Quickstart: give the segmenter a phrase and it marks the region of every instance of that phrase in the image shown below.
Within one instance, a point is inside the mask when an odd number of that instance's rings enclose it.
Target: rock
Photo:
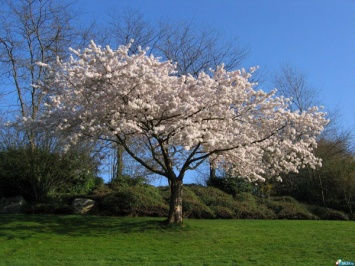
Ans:
[[[9,198],[4,198],[0,200],[0,213],[5,214],[21,214],[23,206],[27,203],[23,197],[21,196],[17,196],[19,197]]]
[[[72,203],[72,206],[74,214],[83,214],[87,213],[94,207],[96,203],[94,200],[83,198],[75,198]]]

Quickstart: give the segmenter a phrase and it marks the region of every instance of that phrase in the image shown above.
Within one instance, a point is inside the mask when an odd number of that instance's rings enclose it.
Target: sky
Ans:
[[[210,26],[229,37],[238,38],[238,43],[249,50],[248,56],[241,66],[247,68],[254,66],[259,66],[259,70],[268,77],[280,69],[281,64],[287,63],[306,75],[308,84],[320,92],[320,103],[330,111],[339,109],[341,114],[339,124],[346,129],[355,129],[355,0],[191,0],[77,0],[76,6],[82,18],[88,21],[95,19],[100,23],[107,23],[108,13],[115,10],[119,12],[126,8],[137,9],[148,20],[153,22],[168,17],[173,20],[192,20],[195,25]],[[271,82],[266,82],[261,84],[260,88],[266,91],[273,89]]]
[[[209,25],[214,28],[229,36],[238,38],[239,43],[250,51],[242,66],[243,67],[259,66],[260,70],[270,76],[280,69],[281,64],[288,63],[307,76],[308,84],[320,92],[320,103],[331,111],[339,108],[341,116],[338,121],[342,127],[353,130],[355,123],[355,0],[249,0],[245,1],[235,0],[79,0],[80,10],[86,17],[95,18],[104,23],[103,19],[110,10],[121,10],[128,7],[139,10],[149,21],[155,21],[164,17],[179,20],[183,19],[192,20],[195,24],[203,26]],[[271,83],[265,82],[263,90],[271,90]]]
[[[242,65],[244,67],[259,66],[259,70],[270,75],[280,69],[281,64],[290,64],[306,76],[310,86],[320,91],[320,102],[329,110],[339,109],[341,114],[340,122],[342,126],[353,129],[355,122],[355,0],[250,0],[246,1],[234,0],[84,0],[81,6],[81,10],[86,16],[99,19],[105,17],[110,10],[120,10],[128,7],[139,10],[148,20],[155,21],[163,17],[169,17],[176,20],[183,19],[192,20],[198,25],[209,25],[225,34],[226,36],[237,37],[240,44],[249,50],[248,56]],[[271,84],[265,83],[265,90],[270,90]]]

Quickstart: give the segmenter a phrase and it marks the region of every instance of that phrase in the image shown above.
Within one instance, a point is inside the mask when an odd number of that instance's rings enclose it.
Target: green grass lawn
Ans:
[[[0,215],[0,265],[335,265],[335,261],[339,258],[349,261],[355,261],[355,223],[341,221],[300,221],[278,220],[185,220],[183,227],[171,227],[167,228],[162,225],[162,219],[150,218],[128,218],[81,216],[46,216]]]

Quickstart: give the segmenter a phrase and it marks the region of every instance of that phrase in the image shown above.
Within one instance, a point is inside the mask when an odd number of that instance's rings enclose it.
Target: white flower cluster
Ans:
[[[276,176],[283,172],[296,171],[305,164],[315,167],[321,164],[312,151],[316,146],[316,138],[328,121],[316,107],[304,112],[291,112],[288,107],[289,100],[274,96],[275,92],[267,93],[253,89],[254,84],[248,81],[251,75],[244,70],[227,72],[222,65],[214,71],[212,76],[201,72],[197,78],[190,75],[176,76],[174,64],[149,56],[143,51],[134,55],[128,55],[129,46],[121,46],[115,51],[109,47],[103,48],[92,42],[85,50],[72,50],[73,55],[68,62],[58,61],[56,65],[49,66],[55,75],[54,80],[47,92],[51,99],[49,111],[42,119],[47,126],[57,129],[70,131],[71,141],[76,142],[83,136],[100,137],[125,144],[126,140],[134,138],[141,141],[164,173],[173,167],[185,172],[187,168],[207,158],[215,164],[231,167],[240,175],[253,179],[263,179],[270,176]]]

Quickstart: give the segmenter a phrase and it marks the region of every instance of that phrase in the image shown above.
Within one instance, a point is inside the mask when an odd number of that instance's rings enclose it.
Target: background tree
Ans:
[[[306,75],[288,63],[284,63],[280,66],[280,70],[274,75],[274,85],[277,90],[277,95],[292,98],[290,108],[295,111],[304,111],[313,106],[314,102],[319,104],[318,92],[308,84],[308,81]],[[304,201],[308,196],[313,188],[311,188],[310,181],[312,177],[312,169],[307,168],[300,171],[303,174],[294,173],[290,173],[281,185],[277,183],[275,190],[282,195],[290,195]]]
[[[167,178],[170,185],[170,206],[168,223],[182,223],[182,195],[183,179],[187,171],[196,168],[208,158],[213,158],[215,164],[219,163],[226,168],[232,167],[249,180],[255,180],[277,175],[282,172],[297,171],[300,166],[308,164],[315,168],[319,163],[313,152],[316,142],[316,138],[327,122],[324,118],[324,114],[314,108],[302,113],[289,111],[287,103],[281,98],[273,96],[274,92],[255,91],[249,81],[250,75],[244,71],[227,71],[222,67],[218,67],[211,76],[201,71],[197,78],[190,75],[176,76],[174,66],[169,62],[161,62],[143,52],[133,55],[128,54],[130,46],[123,46],[114,51],[108,47],[104,49],[92,43],[85,51],[72,50],[75,56],[67,62],[58,62],[50,68],[55,77],[51,86],[41,87],[51,95],[51,111],[42,117],[43,127],[70,132],[70,143],[76,143],[83,137],[94,137],[121,144],[129,155],[150,171]]]
[[[342,208],[334,202],[347,202],[345,205],[351,208],[350,201],[345,201],[350,198],[348,192],[354,188],[353,171],[353,156],[352,152],[353,148],[351,144],[352,140],[352,135],[350,131],[342,129],[338,123],[339,110],[330,111],[327,115],[330,119],[330,122],[322,133],[318,138],[317,148],[315,152],[317,156],[322,159],[323,167],[318,169],[304,168],[298,173],[290,173],[283,183],[277,184],[276,188],[276,193],[283,195],[290,195],[299,200],[328,207]],[[289,64],[283,64],[279,72],[275,76],[274,82],[278,90],[278,94],[292,98],[292,106],[293,110],[305,111],[315,104],[320,104],[319,91],[309,85],[306,75],[301,72]],[[348,208],[347,211],[352,211]]]
[[[60,132],[53,133],[32,127],[18,127],[15,117],[19,117],[35,121],[46,108],[45,104],[46,100],[42,90],[34,84],[44,84],[51,79],[51,73],[37,62],[52,63],[59,58],[63,59],[69,57],[68,46],[81,47],[93,33],[91,24],[87,27],[79,27],[76,20],[77,13],[73,10],[72,4],[67,1],[43,0],[0,0],[1,7],[0,20],[0,92],[4,105],[0,107],[4,114],[0,122],[9,121],[13,123],[5,125],[1,122],[0,129],[0,143],[1,161],[0,165],[1,187],[2,196],[21,195],[32,200],[42,200],[50,194],[59,192],[79,190],[96,175],[97,158],[90,158],[93,144],[82,144],[80,149],[72,149],[70,155],[63,155]]]
[[[355,182],[354,177],[354,156],[351,150],[351,143],[348,136],[337,136],[332,139],[327,139],[323,138],[318,141],[318,146],[315,152],[316,156],[322,159],[322,168],[316,169],[311,169],[307,167],[301,170],[296,174],[294,173],[286,175],[283,183],[274,184],[274,189],[273,193],[280,196],[291,196],[300,201],[324,207],[336,209],[352,213],[354,205],[354,198],[353,200]]]
[[[318,90],[310,85],[305,74],[288,63],[283,63],[280,68],[279,72],[275,74],[274,79],[274,85],[277,90],[277,94],[288,98],[292,99],[291,103],[291,107],[293,110],[306,111],[307,109],[320,104],[319,94],[320,95]]]
[[[64,193],[88,193],[96,184],[99,180],[97,176],[98,170],[98,162],[87,153],[87,149],[79,149],[79,147],[72,147],[70,151],[65,154],[54,152],[48,149],[40,148],[31,149],[28,147],[19,146],[17,147],[7,147],[4,149],[0,149],[0,197],[14,197],[20,195],[29,201],[47,201],[50,197],[54,197]]]
[[[71,4],[67,2],[48,0],[18,0],[14,1],[6,0],[0,0],[2,11],[0,15],[0,38],[1,90],[7,94],[6,101],[12,104],[6,108],[9,114],[7,119],[13,120],[15,116],[25,117],[32,120],[36,120],[43,108],[44,98],[41,89],[33,84],[44,82],[50,77],[48,71],[42,66],[37,64],[37,62],[51,63],[55,61],[57,57],[62,58],[66,58],[69,54],[67,48],[69,46],[77,47],[85,43],[88,34],[88,30],[74,27],[74,19],[76,15],[72,10]],[[27,128],[23,133],[29,144],[33,149],[36,145],[36,133],[34,129]]]

